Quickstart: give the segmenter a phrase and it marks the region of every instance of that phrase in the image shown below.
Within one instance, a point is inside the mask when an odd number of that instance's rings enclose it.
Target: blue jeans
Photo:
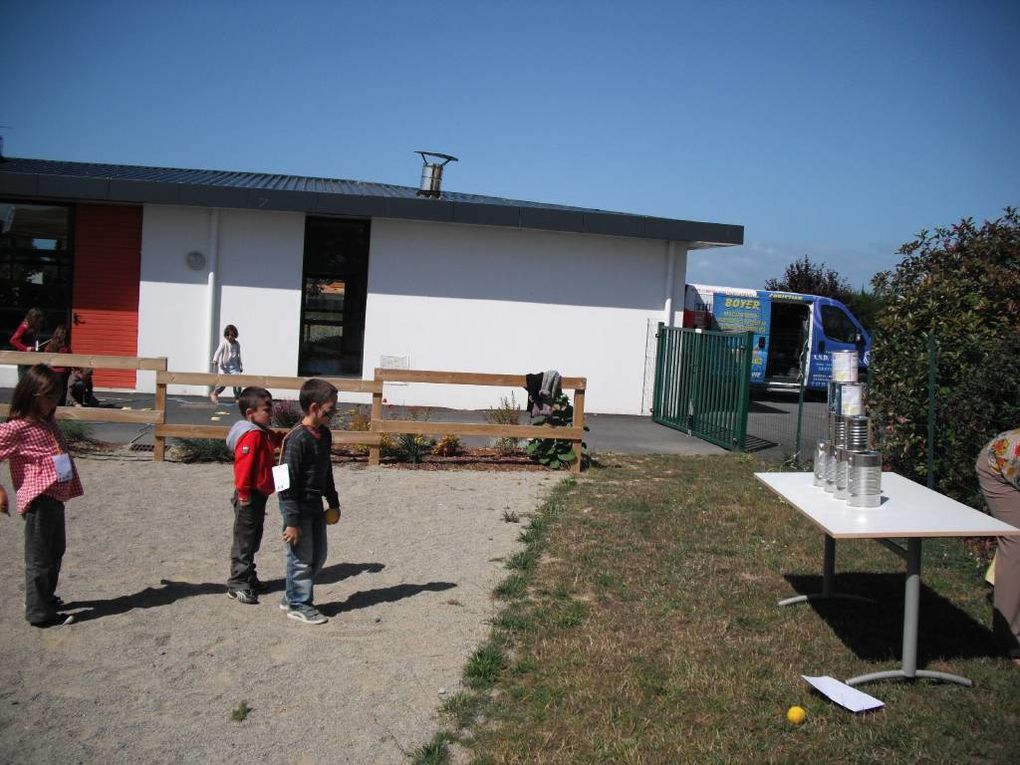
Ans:
[[[300,536],[297,544],[288,545],[286,570],[285,601],[292,607],[305,605],[312,606],[314,602],[313,595],[313,587],[314,579],[322,568],[327,557],[327,535],[324,514],[320,507],[301,512],[300,521]]]

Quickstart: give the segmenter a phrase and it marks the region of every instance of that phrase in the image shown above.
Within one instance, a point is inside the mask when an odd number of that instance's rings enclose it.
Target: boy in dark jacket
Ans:
[[[234,475],[235,491],[233,495],[234,519],[230,574],[227,584],[227,596],[244,604],[258,604],[257,592],[265,592],[265,585],[257,578],[255,556],[261,546],[267,498],[274,490],[272,468],[275,463],[274,451],[280,445],[281,437],[270,429],[272,398],[266,389],[258,387],[246,387],[239,395],[238,404],[244,419],[235,423],[225,441],[234,454]]]
[[[286,588],[281,606],[289,617],[307,624],[322,624],[329,620],[313,606],[313,580],[324,565],[327,553],[326,521],[322,505],[324,497],[328,508],[339,514],[339,500],[334,481],[330,456],[332,439],[328,426],[337,406],[337,389],[326,381],[312,378],[306,381],[300,390],[299,402],[305,418],[285,437],[281,462],[287,466],[288,487],[280,491],[280,506],[283,517],[283,539],[287,543]]]

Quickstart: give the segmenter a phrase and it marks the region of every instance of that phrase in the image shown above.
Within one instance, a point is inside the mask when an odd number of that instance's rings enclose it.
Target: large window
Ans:
[[[40,336],[47,339],[56,325],[69,323],[72,289],[72,215],[69,207],[18,203],[0,201],[0,347],[9,348],[8,339],[31,307],[39,308],[46,314],[46,327]]]
[[[302,298],[299,375],[340,375],[361,376],[367,287],[369,236],[369,222],[309,217],[306,221]]]

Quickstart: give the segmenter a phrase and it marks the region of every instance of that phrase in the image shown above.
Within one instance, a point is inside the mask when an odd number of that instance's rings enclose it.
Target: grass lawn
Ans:
[[[882,710],[855,716],[812,692],[799,675],[830,675],[839,679],[898,666],[902,629],[903,561],[872,541],[840,541],[837,548],[837,587],[879,599],[876,605],[844,601],[776,607],[778,597],[819,590],[823,534],[751,477],[766,466],[751,456],[729,455],[714,457],[612,457],[580,479],[561,485],[524,534],[528,547],[508,561],[509,575],[496,593],[505,603],[489,641],[476,652],[464,673],[471,690],[447,699],[448,728],[416,753],[419,763],[455,760],[476,763],[760,763],[1015,762],[1020,744],[1020,670],[997,656],[989,635],[990,608],[981,569],[956,539],[925,542],[918,665],[973,678],[973,689],[928,681],[871,683],[861,688],[886,702]],[[807,709],[806,723],[796,727],[785,720],[786,709],[796,703]]]

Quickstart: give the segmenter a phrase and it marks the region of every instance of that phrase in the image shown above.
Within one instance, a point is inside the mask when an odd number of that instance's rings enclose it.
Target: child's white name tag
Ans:
[[[73,469],[71,460],[69,454],[65,453],[52,455],[52,460],[56,471],[59,482],[65,482],[70,481],[73,477]]]
[[[272,467],[272,474],[276,491],[281,492],[289,489],[290,484],[289,473],[289,467],[286,463]]]

